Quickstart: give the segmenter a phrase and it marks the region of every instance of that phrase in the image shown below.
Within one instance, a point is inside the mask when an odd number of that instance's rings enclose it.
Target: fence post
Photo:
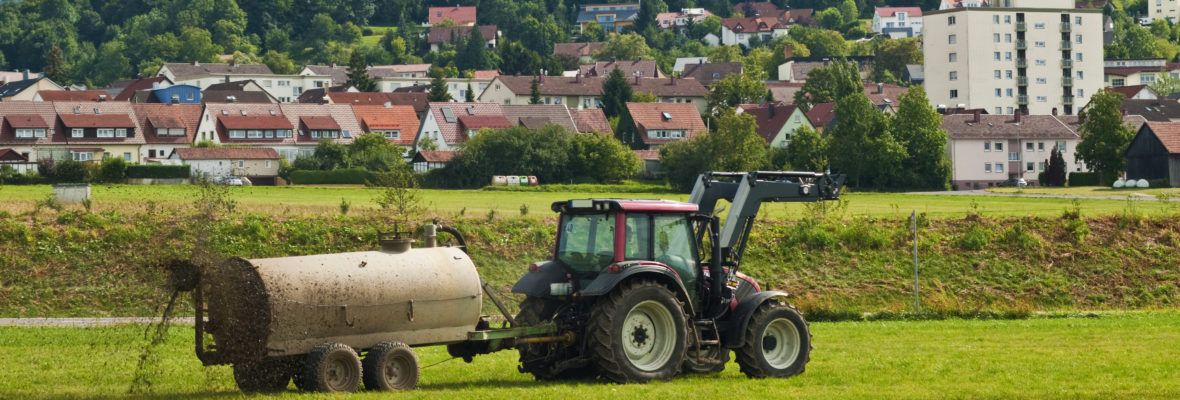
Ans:
[[[914,274],[914,313],[918,312],[920,309],[919,286],[919,268],[918,259],[917,236],[917,227],[916,210],[913,210],[911,216],[911,223],[910,225],[912,234],[913,246]]]

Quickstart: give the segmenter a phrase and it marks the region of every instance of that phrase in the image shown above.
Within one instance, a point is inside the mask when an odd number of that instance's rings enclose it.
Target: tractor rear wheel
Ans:
[[[304,367],[300,375],[301,383],[299,387],[309,391],[326,392],[355,392],[361,384],[362,369],[360,360],[355,351],[349,346],[339,343],[325,343],[315,347],[307,357]]]
[[[517,346],[520,364],[519,368],[520,372],[530,373],[539,381],[592,378],[597,374],[596,370],[591,366],[558,370],[555,364],[559,361],[563,361],[552,353],[563,351],[564,344],[557,342],[551,343],[538,343],[522,344]],[[520,312],[514,319],[523,326],[531,326],[552,320],[560,303],[553,300],[529,296],[520,305]]]
[[[286,389],[291,380],[293,366],[286,361],[269,359],[260,361],[239,362],[233,365],[233,375],[236,383],[241,391],[245,393],[267,393],[278,392]]]
[[[654,282],[641,280],[633,280],[621,284],[609,294],[599,299],[592,310],[589,332],[589,343],[591,355],[602,376],[616,382],[645,382],[651,380],[669,380],[678,372],[684,358],[687,339],[686,319],[681,304],[667,288]]]
[[[811,336],[808,328],[808,324],[797,310],[783,302],[772,300],[759,306],[751,317],[746,330],[744,345],[736,350],[736,359],[743,373],[752,378],[778,377],[783,378],[803,373],[811,351]]]
[[[371,390],[397,391],[414,389],[417,385],[419,376],[419,359],[409,346],[400,342],[381,342],[369,350],[362,363],[362,375],[365,388]]]

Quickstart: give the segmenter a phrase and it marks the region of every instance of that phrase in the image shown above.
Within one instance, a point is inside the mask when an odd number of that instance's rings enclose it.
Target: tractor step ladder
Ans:
[[[699,333],[699,344],[705,346],[717,345],[720,344],[720,337],[714,320],[710,319],[703,320],[694,320],[694,325],[696,326]]]

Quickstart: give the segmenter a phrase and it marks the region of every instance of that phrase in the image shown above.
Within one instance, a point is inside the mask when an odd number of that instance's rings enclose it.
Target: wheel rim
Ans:
[[[355,379],[355,373],[348,362],[341,357],[337,357],[327,364],[325,372],[325,381],[329,389],[333,391],[338,391],[345,390]]]
[[[674,335],[675,327],[675,322],[670,311],[660,303],[653,300],[647,300],[638,304],[630,310],[624,319],[622,334],[623,348],[630,363],[636,368],[643,371],[655,371],[664,366],[672,357],[675,347],[675,338],[670,336]]]
[[[409,371],[411,367],[408,359],[404,357],[390,357],[382,368],[384,377],[391,388],[398,389],[404,389],[407,384],[410,377]]]
[[[787,319],[779,318],[770,322],[764,331],[762,339],[762,351],[763,357],[770,366],[776,369],[785,369],[794,363],[798,357],[800,348],[800,337],[799,332],[795,325]]]

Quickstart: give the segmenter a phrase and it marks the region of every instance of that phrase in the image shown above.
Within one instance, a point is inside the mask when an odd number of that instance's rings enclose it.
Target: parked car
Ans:
[[[1025,179],[1021,178],[1011,178],[1006,181],[1000,184],[1000,186],[1005,187],[1013,187],[1022,188],[1026,187],[1028,183]]]
[[[241,178],[233,176],[226,176],[217,178],[214,182],[221,185],[232,186],[242,186],[245,184]]]

